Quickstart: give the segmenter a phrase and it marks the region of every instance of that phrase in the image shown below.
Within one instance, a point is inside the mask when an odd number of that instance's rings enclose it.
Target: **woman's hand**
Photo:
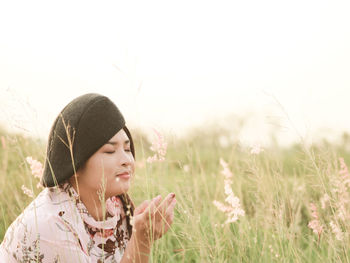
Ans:
[[[149,255],[153,242],[163,236],[168,230],[173,221],[174,215],[174,208],[176,203],[175,194],[171,193],[162,201],[161,195],[150,201],[148,200],[145,201],[135,209],[133,219],[133,232],[122,259],[120,263],[144,263],[149,262]]]
[[[163,201],[160,195],[156,197],[151,201],[147,200],[137,207],[134,212],[133,223],[133,234],[136,239],[140,242],[140,245],[148,246],[150,248],[154,241],[158,239],[164,235],[168,230],[173,221],[174,217],[174,208],[176,203],[175,194],[171,192]]]

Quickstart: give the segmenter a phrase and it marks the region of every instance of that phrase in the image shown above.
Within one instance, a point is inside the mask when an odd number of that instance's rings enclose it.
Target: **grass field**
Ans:
[[[340,144],[330,144],[325,141],[310,147],[298,144],[285,148],[274,145],[257,154],[251,153],[251,149],[243,147],[238,142],[222,147],[218,140],[217,131],[204,133],[195,132],[185,140],[172,137],[165,137],[168,145],[164,162],[147,163],[147,158],[153,155],[148,140],[138,132],[134,132],[136,144],[137,162],[136,174],[130,193],[136,205],[158,194],[165,196],[168,192],[175,192],[177,201],[175,219],[172,227],[164,238],[157,241],[152,252],[151,262],[350,262],[349,232],[350,228],[350,177],[346,164],[350,164],[349,142],[345,136]],[[41,190],[36,187],[38,180],[31,173],[25,157],[30,156],[42,162],[44,158],[45,142],[40,140],[6,133],[3,129],[0,133],[1,138],[0,153],[0,242],[8,226],[33,199],[22,192],[22,185],[32,190],[35,197]],[[245,216],[239,216],[237,221],[225,224],[228,216],[212,203],[216,200],[229,206],[225,201],[226,196],[224,184],[225,176],[220,158],[226,162],[232,174],[232,193],[239,198],[241,207],[245,212]]]

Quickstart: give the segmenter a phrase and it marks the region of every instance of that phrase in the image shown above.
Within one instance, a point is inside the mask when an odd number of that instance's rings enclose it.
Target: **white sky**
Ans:
[[[86,92],[96,92],[109,96],[121,110],[130,126],[153,127],[177,134],[186,127],[213,119],[221,119],[229,113],[244,117],[247,113],[254,113],[246,129],[240,135],[242,140],[265,143],[267,131],[278,130],[281,141],[287,142],[296,139],[296,133],[273,97],[281,103],[300,134],[312,138],[317,135],[333,136],[343,131],[350,131],[350,122],[347,116],[350,86],[350,1],[297,1],[189,1],[46,1],[0,1],[0,120],[10,127],[19,126],[36,135],[47,136],[51,124],[58,113],[70,100]],[[277,119],[287,128],[280,130],[275,124]]]

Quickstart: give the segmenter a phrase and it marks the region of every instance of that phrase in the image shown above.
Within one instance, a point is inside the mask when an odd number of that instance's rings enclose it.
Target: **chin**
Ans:
[[[122,186],[118,185],[118,187],[113,189],[111,189],[112,196],[119,195],[126,193],[127,193],[130,187],[129,185]]]
[[[127,193],[130,187],[129,185],[121,190],[123,190],[123,193]]]

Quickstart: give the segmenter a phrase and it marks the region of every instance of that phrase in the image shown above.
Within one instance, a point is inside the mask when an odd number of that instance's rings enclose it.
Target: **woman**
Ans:
[[[163,201],[160,195],[150,201],[146,200],[136,210],[127,193],[130,186],[130,179],[134,173],[134,162],[135,154],[133,141],[121,113],[111,100],[98,94],[86,94],[75,99],[64,108],[56,119],[51,129],[48,141],[46,159],[41,183],[46,187],[12,224],[7,231],[0,247],[0,262],[147,262],[153,242],[167,232],[173,220],[176,201],[175,194],[171,193]]]

